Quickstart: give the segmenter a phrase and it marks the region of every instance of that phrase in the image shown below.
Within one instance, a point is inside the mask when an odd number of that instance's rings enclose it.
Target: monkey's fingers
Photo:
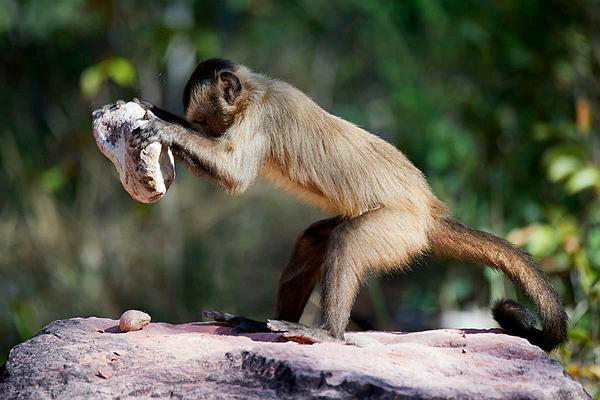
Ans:
[[[269,330],[266,323],[264,322],[254,320],[240,316],[235,316],[231,314],[217,311],[204,311],[203,313],[205,317],[216,321],[226,323],[232,326],[234,333],[256,333],[269,332]]]
[[[92,117],[94,118],[98,118],[102,115],[108,112],[113,111],[119,108],[125,104],[124,100],[119,100],[115,103],[110,103],[105,105],[100,109],[98,109],[92,112]]]
[[[138,98],[134,98],[133,101],[144,109],[145,112],[144,119],[149,120],[157,117],[156,113],[158,112],[160,115],[160,109],[153,104],[147,101]]]
[[[309,327],[302,324],[279,320],[268,320],[267,326],[271,331],[280,333],[287,339],[302,344],[324,343],[325,342],[343,343],[344,342],[330,335],[326,330],[319,328]]]
[[[153,107],[156,107],[151,103],[149,102],[138,98],[134,98],[133,101],[134,102],[143,108],[143,109],[147,111],[152,110]]]
[[[231,314],[212,310],[203,310],[203,315],[207,318],[218,322],[222,322],[229,323],[229,321],[235,317]]]
[[[166,137],[156,119],[152,119],[132,130],[128,137],[128,141],[130,145],[134,148],[144,148],[153,142],[160,142],[164,144],[167,144],[165,139]]]

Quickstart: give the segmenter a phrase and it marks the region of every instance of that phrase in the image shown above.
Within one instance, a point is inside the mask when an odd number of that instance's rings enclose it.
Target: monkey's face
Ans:
[[[183,100],[185,109],[186,118],[195,128],[199,129],[212,136],[219,136],[225,133],[235,120],[235,115],[239,112],[242,89],[241,83],[234,71],[238,68],[229,61],[217,59],[210,59],[199,64],[185,87]]]
[[[222,103],[222,99],[214,85],[203,85],[196,89],[185,111],[187,119],[194,128],[202,130],[207,134],[216,137],[224,134],[234,121],[234,114]]]

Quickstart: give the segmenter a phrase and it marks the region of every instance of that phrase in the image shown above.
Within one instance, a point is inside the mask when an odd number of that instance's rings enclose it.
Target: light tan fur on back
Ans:
[[[355,217],[367,211],[383,207],[393,207],[404,211],[427,215],[434,204],[441,204],[431,192],[423,175],[398,149],[376,136],[350,123],[323,110],[306,95],[287,83],[265,78],[242,67],[237,71],[243,84],[248,81],[260,82],[264,97],[251,105],[244,118],[259,118],[262,132],[270,141],[270,153],[264,162],[262,172],[263,176],[320,208],[349,217]],[[235,129],[245,130],[247,121],[241,121]]]

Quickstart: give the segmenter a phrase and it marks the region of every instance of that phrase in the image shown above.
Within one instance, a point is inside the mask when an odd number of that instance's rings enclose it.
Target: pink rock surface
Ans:
[[[370,332],[349,334],[354,340],[371,343],[367,348],[333,343],[308,345],[286,342],[276,333],[234,335],[229,327],[216,323],[195,323],[179,325],[153,322],[140,331],[119,333],[117,320],[98,318],[75,319],[52,322],[33,338],[13,348],[0,375],[0,398],[70,398],[77,399],[132,398],[265,399],[316,398],[325,399],[356,398],[381,399],[406,398],[431,399],[585,399],[589,398],[580,384],[567,375],[559,363],[548,358],[545,353],[523,339],[502,334],[500,330],[440,330],[411,333]]]

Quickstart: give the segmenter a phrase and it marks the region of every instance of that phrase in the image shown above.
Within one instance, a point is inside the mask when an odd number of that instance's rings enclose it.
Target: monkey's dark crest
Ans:
[[[535,306],[542,325],[541,331],[535,327],[535,319],[523,306],[512,300],[500,300],[493,306],[493,316],[507,332],[524,337],[548,352],[566,339],[567,316],[558,296],[546,276],[528,255],[501,238],[464,226],[453,219],[445,205],[433,194],[424,176],[398,149],[376,136],[322,109],[302,92],[287,83],[258,74],[243,66],[221,59],[209,59],[199,64],[186,86],[182,97],[187,115],[185,120],[149,105],[160,119],[151,120],[134,134],[133,145],[143,145],[157,140],[171,147],[175,156],[197,175],[208,177],[233,195],[245,191],[260,175],[306,201],[336,216],[312,224],[297,239],[291,258],[280,277],[276,319],[297,322],[316,283],[321,278],[322,328],[335,338],[343,338],[355,297],[369,271],[387,272],[407,268],[410,262],[426,253],[487,265],[500,270],[527,294]]]
[[[228,60],[217,58],[211,58],[200,63],[193,72],[184,89],[183,94],[183,100],[184,110],[187,110],[189,105],[191,94],[194,88],[206,84],[215,83],[218,77],[218,74],[222,71],[228,71],[235,72],[236,68],[235,64]]]

